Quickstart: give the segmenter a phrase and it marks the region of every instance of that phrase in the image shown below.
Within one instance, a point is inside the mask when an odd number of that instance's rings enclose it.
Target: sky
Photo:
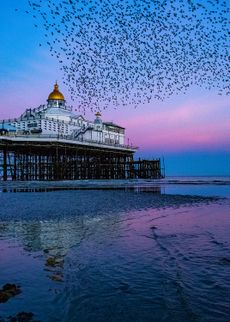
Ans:
[[[153,100],[136,108],[132,105],[115,109],[111,107],[103,112],[102,117],[103,121],[112,121],[125,127],[126,129],[127,142],[139,147],[136,157],[149,158],[164,158],[166,169],[166,175],[172,176],[185,175],[230,175],[230,111],[229,96],[219,95],[215,89],[210,90],[194,87],[189,89],[187,93],[176,94],[163,101]],[[1,40],[0,61],[0,93],[1,97],[0,110],[0,120],[19,116],[27,108],[32,108],[45,103],[49,94],[53,90],[53,86],[56,80],[68,103],[77,109],[76,102],[72,102],[67,88],[62,82],[62,76],[57,59],[50,55],[49,49],[47,45],[38,46],[45,43],[44,34],[40,29],[34,27],[34,22],[31,16],[14,9],[19,7],[18,0],[0,1],[0,36]],[[27,8],[27,0],[20,0],[20,10]],[[86,110],[86,118],[93,119],[95,114]]]

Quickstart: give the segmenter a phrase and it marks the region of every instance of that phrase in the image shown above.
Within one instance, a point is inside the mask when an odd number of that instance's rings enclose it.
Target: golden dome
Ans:
[[[65,100],[65,99],[63,95],[59,90],[59,88],[57,83],[55,83],[53,92],[51,92],[48,98],[48,100]]]
[[[102,114],[98,111],[95,115],[96,117],[100,117],[101,115]]]

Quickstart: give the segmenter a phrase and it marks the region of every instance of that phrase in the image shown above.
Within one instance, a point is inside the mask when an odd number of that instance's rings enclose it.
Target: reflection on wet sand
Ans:
[[[36,192],[4,193],[0,195],[1,201],[5,206],[1,211],[0,235],[0,268],[3,273],[0,280],[0,286],[10,282],[20,285],[23,293],[4,303],[4,319],[19,312],[30,310],[42,322],[58,322],[107,321],[112,322],[135,321],[186,321],[208,319],[213,316],[220,319],[220,311],[212,311],[213,303],[227,293],[223,281],[226,277],[226,270],[229,253],[220,244],[226,245],[227,239],[223,233],[219,234],[220,218],[227,229],[226,210],[227,200],[209,197],[170,195],[162,194],[158,187],[144,189],[74,190]],[[222,320],[226,321],[227,311],[223,300]],[[220,290],[208,286],[214,282],[221,286]],[[203,303],[197,293],[197,289],[206,300]],[[218,265],[219,275],[215,275]],[[207,314],[202,316],[202,310]],[[201,310],[196,310],[197,305]]]
[[[93,191],[97,190],[108,191],[112,190],[123,191],[128,192],[126,191],[143,192],[149,192],[159,194],[163,193],[162,192],[162,187],[160,186],[143,186],[136,185],[132,186],[95,186],[91,187],[89,186],[61,187],[57,186],[37,187],[31,187],[33,188],[27,187],[7,187],[1,188],[2,193],[13,192],[13,193],[20,192],[43,192],[62,191],[73,191],[82,190]]]

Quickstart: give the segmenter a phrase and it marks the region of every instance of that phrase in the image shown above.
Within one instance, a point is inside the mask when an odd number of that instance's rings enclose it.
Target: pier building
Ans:
[[[12,132],[19,135],[34,134],[38,134],[63,137],[63,138],[74,139],[80,141],[92,141],[99,142],[103,144],[111,144],[124,145],[125,140],[124,135],[124,128],[111,122],[102,122],[101,115],[98,111],[95,116],[95,120],[93,121],[86,120],[82,115],[77,115],[72,111],[72,107],[68,106],[63,95],[59,90],[57,82],[54,86],[54,90],[50,93],[47,100],[47,104],[31,109],[32,108],[26,109],[24,113],[18,118],[1,121],[0,126],[0,132]]]
[[[83,115],[75,114],[70,106],[67,105],[64,96],[59,90],[58,84],[56,83],[53,90],[49,95],[46,104],[33,108],[26,109],[24,113],[18,118],[9,119],[0,121],[0,180],[66,180],[89,179],[114,179],[137,178],[158,178],[162,177],[161,167],[159,159],[153,160],[140,160],[134,161],[134,157],[137,147],[130,146],[125,144],[125,128],[112,122],[103,121],[100,112],[96,112],[94,121],[87,120]]]

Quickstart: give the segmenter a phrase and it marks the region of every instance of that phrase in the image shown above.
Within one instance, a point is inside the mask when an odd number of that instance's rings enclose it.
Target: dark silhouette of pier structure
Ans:
[[[7,180],[18,181],[37,181],[51,180],[55,181],[62,180],[106,179],[133,179],[138,178],[147,179],[158,179],[164,177],[164,169],[161,168],[161,163],[160,159],[148,160],[134,160],[134,155],[135,149],[130,147],[108,146],[96,144],[87,144],[72,142],[67,142],[64,140],[33,140],[24,138],[15,140],[2,137],[0,140],[0,180],[7,181]]]

